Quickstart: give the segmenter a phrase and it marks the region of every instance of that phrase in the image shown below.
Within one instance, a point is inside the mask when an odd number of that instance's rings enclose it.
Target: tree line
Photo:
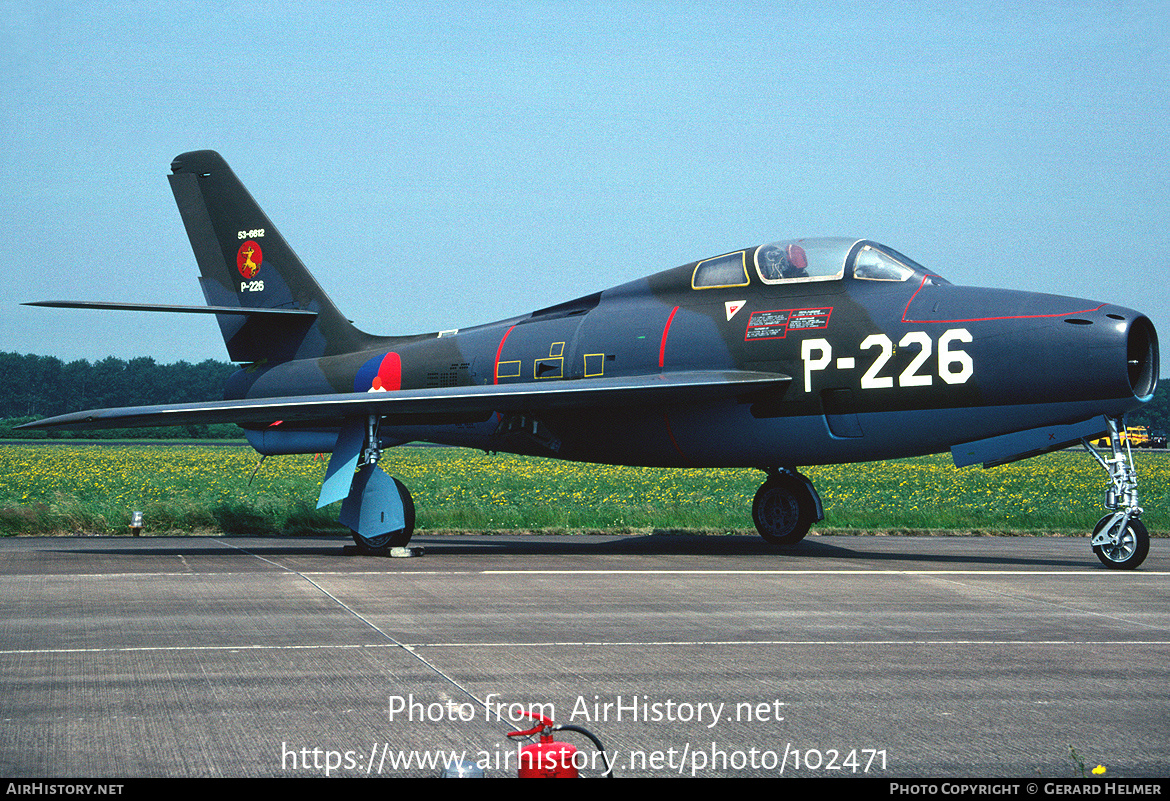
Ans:
[[[230,363],[210,359],[196,364],[182,361],[171,364],[158,364],[151,356],[126,360],[110,357],[97,361],[78,360],[66,363],[56,357],[2,352],[0,358],[0,437],[64,437],[97,438],[156,437],[232,438],[242,436],[242,431],[235,425],[197,425],[148,429],[64,432],[29,432],[12,430],[17,424],[40,418],[95,408],[196,402],[222,398],[224,383],[237,367]]]

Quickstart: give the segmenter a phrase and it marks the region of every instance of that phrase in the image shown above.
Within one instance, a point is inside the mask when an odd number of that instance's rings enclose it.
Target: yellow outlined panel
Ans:
[[[584,377],[589,377],[602,376],[604,373],[604,366],[606,354],[601,353],[595,354],[584,354]]]
[[[496,379],[503,378],[520,377],[522,360],[516,360],[514,361],[504,361],[498,362],[496,372]]]
[[[721,256],[701,261],[696,266],[693,272],[691,285],[693,289],[725,288],[749,285],[750,281],[746,265],[746,251],[738,251]]]
[[[551,344],[548,357],[537,358],[534,362],[533,374],[534,380],[564,378],[563,350],[564,352],[565,342],[556,342]]]
[[[563,357],[545,357],[534,360],[534,379],[540,379],[563,378]]]

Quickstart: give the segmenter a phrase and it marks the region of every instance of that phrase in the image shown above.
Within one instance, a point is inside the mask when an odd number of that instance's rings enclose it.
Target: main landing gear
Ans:
[[[1112,455],[1105,459],[1082,438],[1082,444],[1110,475],[1110,486],[1106,493],[1105,506],[1113,511],[1097,522],[1092,535],[1091,544],[1094,552],[1105,566],[1114,569],[1135,569],[1145,560],[1149,549],[1149,533],[1139,518],[1143,510],[1138,504],[1137,478],[1128,441],[1122,449],[1121,438],[1125,429],[1123,419],[1106,418]]]
[[[410,493],[402,482],[386,473],[378,464],[382,451],[378,437],[378,420],[374,415],[367,419],[364,445],[357,462],[358,468],[340,511],[339,522],[351,529],[358,551],[368,554],[385,554],[396,548],[404,548],[409,542],[415,526],[415,508]]]
[[[764,470],[769,476],[757,492],[752,507],[753,520],[761,537],[770,544],[783,547],[793,547],[804,538],[812,524],[824,518],[823,506],[820,498],[809,479],[791,468],[772,468]]]

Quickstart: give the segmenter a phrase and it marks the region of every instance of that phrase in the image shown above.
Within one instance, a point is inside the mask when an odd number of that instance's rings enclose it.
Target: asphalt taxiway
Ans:
[[[527,709],[588,729],[602,740],[619,776],[1073,777],[1100,764],[1114,778],[1170,775],[1170,546],[1157,539],[1140,570],[1120,573],[1100,566],[1083,538],[810,537],[799,550],[779,554],[754,537],[645,536],[414,537],[426,554],[409,560],[356,556],[342,538],[21,538],[0,540],[0,772],[5,776],[433,776],[451,752],[486,766],[488,776],[515,775],[516,746],[505,733],[531,724],[511,717]],[[587,763],[598,764],[588,739],[564,732]]]

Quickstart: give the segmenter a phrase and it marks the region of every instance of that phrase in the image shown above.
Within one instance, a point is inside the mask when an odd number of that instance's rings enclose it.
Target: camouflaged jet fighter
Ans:
[[[215,314],[237,371],[219,402],[84,411],[34,422],[32,428],[101,428],[235,421],[259,454],[332,452],[318,505],[342,501],[340,517],[362,549],[374,551],[407,544],[415,523],[411,494],[380,463],[385,448],[418,441],[597,463],[682,467],[756,467],[766,474],[751,511],[762,538],[782,548],[795,545],[825,513],[816,489],[795,466],[869,461],[951,451],[957,466],[1003,464],[1081,442],[1108,472],[1107,513],[1092,532],[1092,548],[1109,568],[1134,568],[1147,556],[1150,537],[1140,518],[1135,470],[1118,434],[1125,414],[1153,398],[1159,370],[1157,336],[1150,319],[1131,309],[1071,297],[955,286],[889,247],[865,239],[796,239],[735,250],[501,322],[411,336],[375,336],[361,332],[337,309],[221,157],[209,150],[176,157],[169,179],[194,251],[207,307],[53,301],[41,305]],[[1114,446],[1103,458],[1086,441],[1108,431]]]

